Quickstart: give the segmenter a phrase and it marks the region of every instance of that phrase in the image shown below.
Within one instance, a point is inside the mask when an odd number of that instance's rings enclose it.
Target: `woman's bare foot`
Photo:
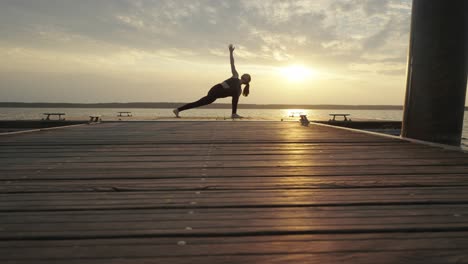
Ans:
[[[176,118],[180,118],[179,113],[180,112],[177,108],[173,110],[174,115],[175,113]]]

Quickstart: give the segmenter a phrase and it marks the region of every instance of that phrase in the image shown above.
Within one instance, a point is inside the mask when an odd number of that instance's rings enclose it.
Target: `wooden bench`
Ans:
[[[117,116],[121,117],[126,116],[126,117],[130,117],[133,115],[131,113],[133,112],[118,112],[119,115]]]
[[[62,121],[66,119],[61,117],[67,114],[63,113],[44,113],[42,114],[48,116],[44,119],[42,120],[50,120],[50,116],[58,116],[58,120],[62,120]]]
[[[96,123],[101,121],[101,115],[90,115],[89,118],[90,116],[90,121],[88,122],[96,122]]]
[[[346,121],[351,121],[351,119],[349,119],[346,117],[351,115],[349,114],[330,114],[328,115],[333,116],[333,119],[328,120],[331,121],[336,121],[336,116],[343,116],[345,122]]]

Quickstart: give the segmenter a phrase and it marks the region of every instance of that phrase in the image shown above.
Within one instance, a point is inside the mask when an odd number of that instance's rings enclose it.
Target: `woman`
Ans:
[[[195,102],[190,103],[178,108],[174,109],[173,111],[177,118],[179,118],[179,113],[182,111],[206,105],[213,103],[216,99],[228,97],[232,96],[232,118],[243,118],[237,114],[237,107],[239,98],[241,94],[241,92],[244,96],[248,96],[249,92],[249,85],[251,78],[249,74],[243,74],[240,79],[235,67],[234,62],[234,58],[233,54],[235,47],[231,44],[229,45],[230,57],[231,70],[233,76],[221,83],[216,85],[211,88],[206,96]],[[245,86],[242,92],[241,86],[243,83]]]

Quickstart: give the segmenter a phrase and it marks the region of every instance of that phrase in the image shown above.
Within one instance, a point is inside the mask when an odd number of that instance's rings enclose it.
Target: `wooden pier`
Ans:
[[[192,122],[122,122],[87,125],[48,131],[0,137],[0,263],[132,264],[139,263],[429,263],[468,263],[468,154],[395,139],[313,124],[307,127],[295,122],[196,121]]]

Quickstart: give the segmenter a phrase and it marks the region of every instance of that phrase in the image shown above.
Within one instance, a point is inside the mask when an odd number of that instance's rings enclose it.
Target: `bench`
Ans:
[[[101,115],[90,115],[89,118],[90,116],[90,121],[88,122],[96,122],[96,123],[101,121]]]
[[[61,117],[65,115],[65,113],[44,113],[42,114],[48,116],[44,119],[42,120],[50,120],[50,116],[58,116],[58,120],[61,120],[62,121],[66,119]]]
[[[328,115],[333,116],[333,119],[328,120],[331,121],[336,121],[336,116],[343,116],[345,122],[346,121],[351,121],[351,119],[349,119],[346,117],[351,115],[349,114],[330,114]]]
[[[126,116],[126,117],[130,117],[133,115],[131,113],[133,112],[118,112],[119,115],[117,116],[121,117]],[[124,114],[126,115],[123,115]]]

